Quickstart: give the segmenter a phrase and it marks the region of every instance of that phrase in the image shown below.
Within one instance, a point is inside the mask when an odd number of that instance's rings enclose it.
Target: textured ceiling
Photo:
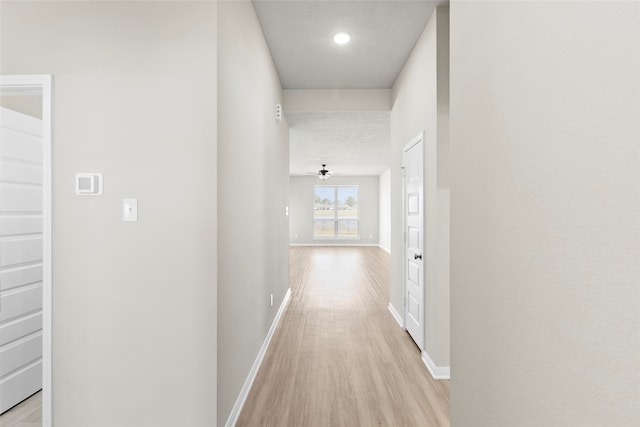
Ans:
[[[290,128],[290,174],[295,175],[303,175],[309,172],[317,172],[325,162],[331,172],[353,175],[378,175],[390,167],[390,112],[342,112],[340,113],[288,113],[287,118]]]
[[[345,0],[339,1],[278,0],[255,0],[254,5],[282,84],[284,89],[375,89],[391,87],[436,6],[447,1],[380,1]],[[333,42],[333,35],[340,31],[348,32],[352,38],[348,44],[340,46]]]

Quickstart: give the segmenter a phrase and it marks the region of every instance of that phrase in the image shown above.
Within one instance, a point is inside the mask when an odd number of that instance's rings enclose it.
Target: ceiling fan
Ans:
[[[326,164],[322,164],[322,168],[316,172],[307,172],[308,175],[317,175],[319,179],[324,180],[328,179],[331,176],[335,174],[326,168]]]

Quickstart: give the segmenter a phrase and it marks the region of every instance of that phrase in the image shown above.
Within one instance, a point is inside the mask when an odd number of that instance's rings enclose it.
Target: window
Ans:
[[[315,238],[337,237],[342,238],[359,238],[358,213],[358,186],[325,186],[319,185],[314,187],[314,232],[313,234]]]

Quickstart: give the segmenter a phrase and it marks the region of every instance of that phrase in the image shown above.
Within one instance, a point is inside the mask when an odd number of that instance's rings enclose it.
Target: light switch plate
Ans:
[[[138,222],[138,206],[137,199],[123,199],[122,204],[122,220],[125,222]]]

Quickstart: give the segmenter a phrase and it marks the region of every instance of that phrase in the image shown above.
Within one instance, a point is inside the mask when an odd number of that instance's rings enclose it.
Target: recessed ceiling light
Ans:
[[[335,43],[340,44],[345,44],[349,42],[350,40],[350,35],[346,33],[342,32],[340,33],[335,34],[334,38],[333,38]]]

